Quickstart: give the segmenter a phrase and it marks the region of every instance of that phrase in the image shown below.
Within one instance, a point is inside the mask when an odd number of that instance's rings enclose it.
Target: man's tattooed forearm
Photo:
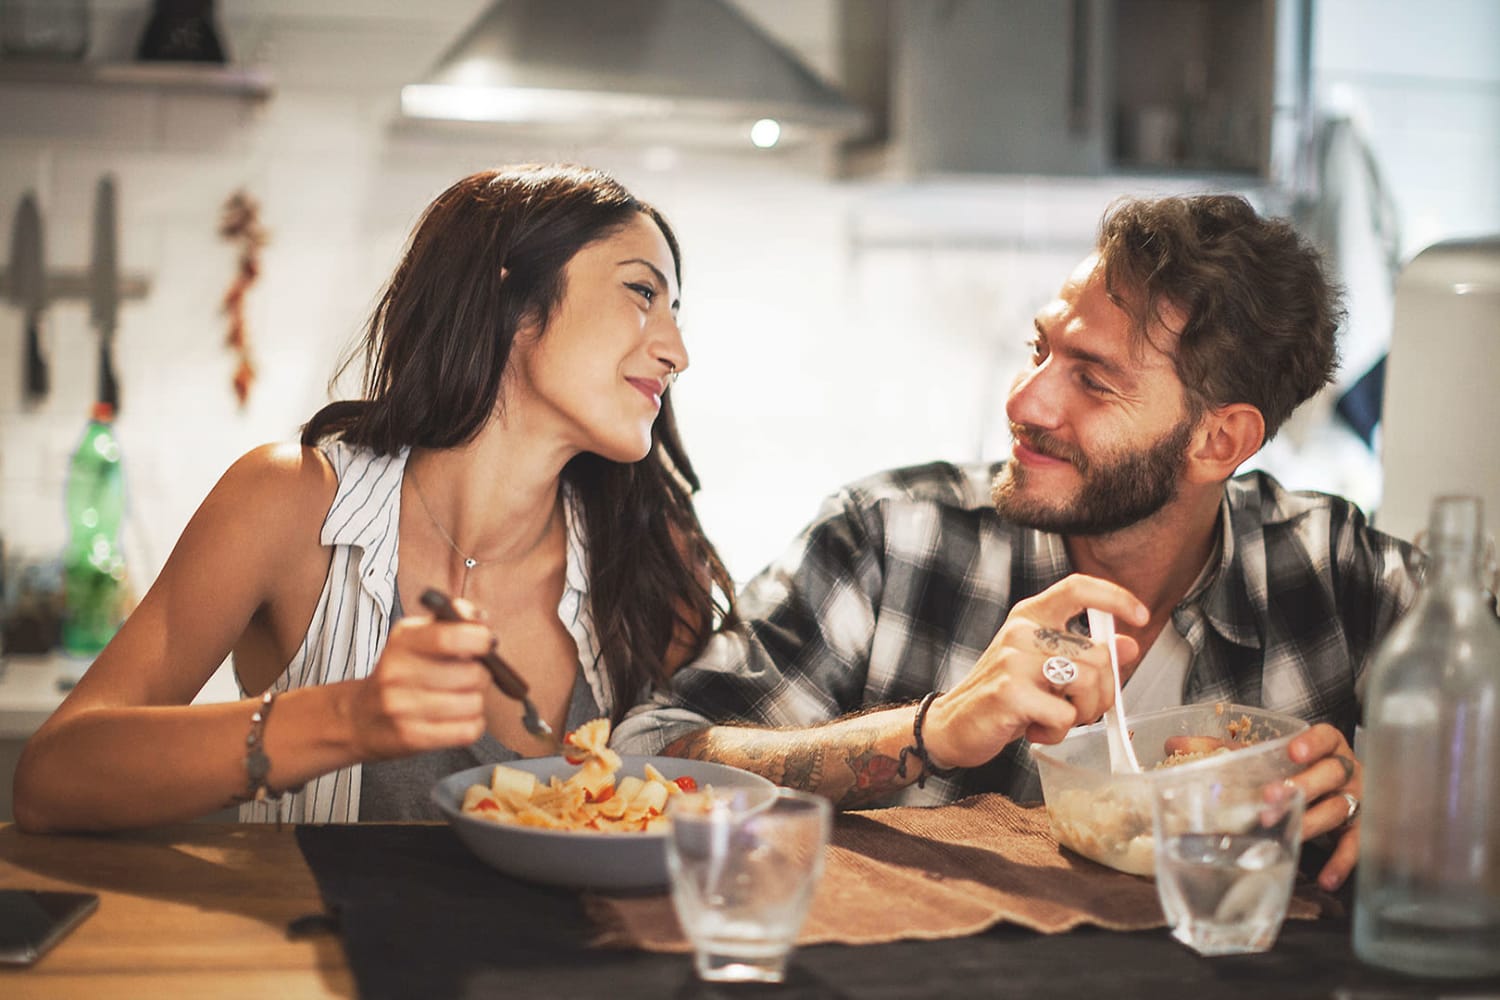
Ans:
[[[794,750],[788,753],[783,763],[782,771],[784,779],[781,783],[789,787],[803,789],[816,789],[822,784],[824,775],[824,752],[816,749]]]
[[[1089,638],[1057,630],[1041,625],[1034,631],[1034,638],[1038,646],[1048,653],[1080,652],[1093,648],[1093,643]]]
[[[847,756],[847,762],[853,773],[854,784],[837,802],[840,806],[848,808],[883,800],[910,783],[898,774],[898,760],[878,751],[872,742],[858,752]]]
[[[689,759],[704,760],[710,742],[709,737],[710,730],[705,728],[690,733],[669,744],[663,751],[665,755]]]
[[[780,785],[823,795],[842,807],[855,807],[884,800],[910,783],[916,775],[900,778],[897,759],[879,750],[879,729],[841,733],[837,739],[829,738],[824,729],[793,733],[733,727],[717,727],[690,733],[666,747],[666,755],[716,761],[755,772]]]

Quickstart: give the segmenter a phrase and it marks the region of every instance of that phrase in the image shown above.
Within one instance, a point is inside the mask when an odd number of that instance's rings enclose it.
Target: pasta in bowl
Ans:
[[[638,890],[667,885],[665,850],[669,800],[688,790],[743,797],[746,808],[773,800],[776,786],[759,775],[721,764],[668,757],[619,755],[601,746],[604,754],[578,755],[544,757],[470,768],[440,780],[431,797],[460,839],[480,860],[503,873],[533,882],[582,889]],[[607,770],[609,782],[600,780]]]

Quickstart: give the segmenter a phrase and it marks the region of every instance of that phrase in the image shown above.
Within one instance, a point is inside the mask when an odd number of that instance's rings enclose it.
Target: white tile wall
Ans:
[[[1500,5],[1490,0],[1439,0],[1423,5],[1394,0],[1318,0],[1315,58],[1317,86],[1323,101],[1353,111],[1365,125],[1380,163],[1395,191],[1403,225],[1403,253],[1408,259],[1433,242],[1454,236],[1500,233]]]
[[[704,482],[701,513],[737,576],[746,578],[780,550],[828,491],[847,479],[896,463],[995,456],[1006,447],[1001,403],[1034,311],[1088,246],[1098,214],[1117,193],[1165,190],[1149,181],[1051,182],[1029,179],[946,186],[920,192],[824,179],[811,155],[663,154],[397,126],[391,121],[398,84],[424,67],[447,40],[447,21],[426,22],[395,2],[367,21],[313,16],[294,3],[239,6],[225,24],[231,50],[263,61],[276,76],[277,92],[266,104],[162,92],[0,85],[0,218],[5,226],[22,191],[35,189],[44,203],[50,261],[61,268],[86,264],[94,182],[106,170],[118,177],[123,268],[150,275],[151,296],[123,309],[118,345],[124,397],[120,425],[133,503],[129,545],[136,581],[149,583],[196,505],[233,458],[262,441],[288,438],[325,399],[326,380],[365,317],[419,210],[446,184],[473,169],[508,160],[567,156],[607,167],[670,215],[686,248],[684,310],[692,367],[675,390],[688,443]],[[1500,228],[1500,98],[1493,87],[1468,81],[1372,82],[1341,63],[1338,73],[1369,101],[1414,233]],[[56,391],[43,408],[27,412],[19,406],[20,317],[0,307],[0,531],[11,546],[44,553],[62,545],[62,471],[94,390],[93,341],[84,303],[59,303],[47,317]],[[219,299],[233,276],[234,251],[215,236],[219,206],[241,185],[261,200],[272,238],[246,310],[261,378],[243,411],[234,402]],[[102,45],[128,54],[141,5],[111,0],[95,23]],[[1362,20],[1363,4],[1322,4],[1324,28]],[[439,4],[459,24],[481,5],[474,0]],[[1328,463],[1296,463],[1285,464],[1298,486]]]

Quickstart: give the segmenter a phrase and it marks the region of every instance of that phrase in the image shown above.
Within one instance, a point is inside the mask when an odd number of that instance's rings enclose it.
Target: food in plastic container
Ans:
[[[1168,777],[1175,779],[1226,768],[1256,773],[1269,783],[1292,776],[1302,769],[1288,757],[1286,746],[1292,737],[1309,727],[1305,719],[1252,707],[1220,702],[1177,707],[1130,718],[1132,742],[1144,770],[1139,774],[1110,773],[1107,739],[1102,723],[1086,727],[1053,746],[1033,745],[1031,751],[1037,763],[1051,827],[1060,844],[1099,863],[1130,874],[1154,875],[1151,799],[1152,783]]]

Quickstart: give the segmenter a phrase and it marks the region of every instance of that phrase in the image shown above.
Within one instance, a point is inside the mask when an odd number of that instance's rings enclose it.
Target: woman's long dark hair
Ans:
[[[680,286],[682,254],[666,219],[603,172],[569,165],[533,165],[475,174],[454,184],[430,205],[416,227],[407,251],[377,304],[354,356],[365,360],[365,399],[336,401],[318,411],[303,428],[302,444],[315,445],[330,436],[389,455],[404,447],[447,448],[472,440],[492,415],[518,329],[532,321],[544,332],[565,291],[565,266],[581,248],[617,232],[639,212],[656,222],[670,248]],[[668,651],[696,656],[717,627],[734,624],[732,579],[699,524],[690,496],[700,486],[679,438],[669,389],[653,427],[651,452],[640,462],[625,465],[585,452],[571,460],[561,474],[581,502],[588,549],[590,602],[618,722],[647,684],[666,682]]]

